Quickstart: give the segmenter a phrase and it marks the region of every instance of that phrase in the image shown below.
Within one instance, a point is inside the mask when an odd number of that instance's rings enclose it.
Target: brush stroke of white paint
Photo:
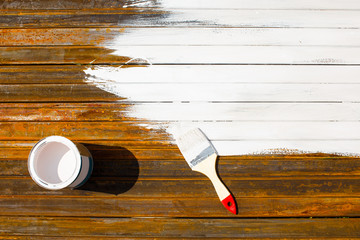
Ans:
[[[346,83],[342,83],[335,75],[331,76],[332,71],[326,71],[327,66],[312,68],[314,74],[309,76],[319,76],[318,84],[309,83],[309,79],[297,78],[291,78],[300,68],[309,70],[310,66],[275,66],[279,74],[269,75],[271,79],[261,80],[260,76],[264,74],[261,70],[266,66],[243,66],[233,67],[231,71],[227,71],[229,76],[229,86],[226,90],[232,91],[232,102],[227,102],[223,99],[229,99],[229,93],[225,91],[220,91],[224,85],[216,83],[214,88],[209,88],[207,81],[201,81],[195,84],[188,81],[173,83],[174,79],[181,78],[181,68],[185,73],[188,66],[156,66],[129,68],[99,66],[84,70],[88,76],[88,82],[104,90],[125,98],[133,104],[127,116],[145,120],[150,123],[143,126],[156,129],[161,128],[176,136],[194,127],[200,127],[213,143],[220,155],[229,155],[263,153],[271,153],[280,149],[295,149],[307,152],[315,152],[338,153],[356,155],[360,152],[359,121],[360,111],[358,81],[355,75],[349,75]],[[217,71],[230,66],[217,66],[212,69],[202,66],[207,71],[206,75],[210,81]],[[325,90],[309,95],[314,86],[324,87]],[[353,89],[355,93],[348,95],[335,90],[346,87],[348,93]],[[290,86],[297,90],[295,98],[287,92]],[[249,85],[253,88],[246,96],[254,102],[241,101],[249,90]],[[244,76],[236,82],[235,76],[240,74]],[[348,100],[350,95],[355,102],[346,102],[341,100]],[[351,71],[359,71],[360,68],[350,67]],[[333,93],[329,95],[329,87],[334,87]],[[189,88],[197,94],[189,94]],[[337,102],[327,102],[336,98]],[[192,76],[197,80],[203,77]],[[324,99],[316,103],[311,101]],[[274,104],[273,100],[281,100]],[[202,72],[198,69],[192,72]],[[290,75],[284,77],[284,72]],[[263,93],[257,94],[257,89]],[[243,91],[244,86],[248,91]],[[217,102],[208,101],[212,99]],[[334,94],[339,96],[334,98]]]
[[[259,0],[255,1],[251,0],[224,0],[220,1],[198,0],[159,0],[155,1],[149,0],[125,0],[125,7],[147,7],[154,8],[159,7],[167,9],[240,9],[279,9],[290,10],[288,9],[309,10],[337,10],[344,9],[351,10],[360,9],[360,4],[358,0],[335,0],[331,1],[327,0],[319,0],[315,1],[311,0]]]
[[[360,47],[360,29],[326,28],[190,28],[186,29],[186,34],[184,34],[184,29],[180,27],[174,27],[160,28],[148,27],[144,28],[138,27],[134,28],[117,29],[118,32],[122,32],[115,40],[107,41],[104,45],[109,48],[113,48],[119,50],[126,46],[214,46],[292,46],[305,46],[328,47],[333,46]]]
[[[166,12],[160,12],[167,16],[150,19],[146,17],[133,19],[134,18],[125,19],[121,21],[120,26],[133,27],[182,27],[254,27],[303,28],[360,28],[360,20],[359,11],[355,10],[266,10],[218,9],[177,9],[171,10],[171,13],[166,15]]]
[[[350,9],[348,10],[360,9],[360,4],[358,0],[343,0],[339,1],[319,0],[315,1],[311,0],[286,0],[288,1],[280,0],[259,0],[255,1],[251,0],[224,0],[220,1],[198,0],[183,0],[179,1],[175,0],[159,0],[159,5],[164,8],[169,9],[175,8],[190,9],[286,9],[284,10],[293,9]],[[158,5],[153,2],[152,6],[149,1],[148,6],[156,7]]]
[[[212,142],[220,155],[232,155],[273,152],[283,149],[294,149],[307,152],[337,153],[355,155],[360,155],[360,130],[359,111],[360,101],[359,66],[348,66],[360,63],[360,49],[358,44],[360,20],[358,1],[348,0],[340,3],[324,0],[319,2],[309,1],[261,1],[258,8],[253,1],[244,0],[238,1],[228,0],[214,4],[200,0],[183,2],[179,1],[164,0],[159,3],[171,12],[164,18],[150,20],[142,18],[129,22],[124,22],[123,25],[137,27],[120,34],[114,41],[103,46],[113,50],[116,55],[148,59],[154,64],[167,64],[163,66],[150,66],[143,68],[125,68],[109,66],[88,68],[85,72],[88,76],[87,82],[125,99],[132,103],[127,116],[145,120],[148,128],[162,128],[176,136],[191,128],[200,127]],[[236,64],[284,64],[280,66],[237,66]],[[289,66],[292,64],[316,64],[316,66]],[[189,67],[173,64],[200,64]],[[159,31],[145,27],[165,27]],[[213,66],[217,64],[234,64],[230,66]],[[189,27],[193,30],[178,27]],[[328,6],[330,11],[323,7]]]

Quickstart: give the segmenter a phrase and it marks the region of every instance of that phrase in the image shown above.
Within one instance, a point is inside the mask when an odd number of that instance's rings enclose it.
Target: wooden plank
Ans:
[[[100,47],[46,47],[48,48],[40,47],[12,47],[8,48],[4,47],[5,48],[0,48],[0,64],[79,64],[77,65],[86,64],[109,63],[125,63],[132,59],[125,56],[119,56],[112,54],[115,50],[112,50]]]
[[[203,103],[199,102],[187,103],[123,103],[105,102],[99,103],[95,102],[93,103],[0,103],[1,112],[0,121],[36,121],[40,122],[74,121],[88,122],[111,121],[138,121],[142,119],[164,122],[205,121],[255,121],[259,122],[272,121],[284,122],[289,121],[320,121],[324,122],[329,121],[357,121],[360,117],[359,103],[220,103]]]
[[[51,13],[47,10],[0,10],[2,14],[0,16],[0,28],[38,28],[39,26],[44,27],[93,27],[114,27],[137,26],[161,26],[169,22],[165,21],[157,22],[167,15],[166,11],[159,9],[131,9],[121,8],[119,9],[94,9],[78,11],[80,10],[51,10]]]
[[[234,140],[230,141],[222,140],[213,140],[212,143],[215,147],[220,155],[231,155],[264,154],[280,154],[293,153],[297,154],[306,153],[328,153],[349,156],[358,156],[359,154],[358,150],[360,142],[354,139],[342,140],[337,140],[315,139],[311,140],[305,139],[291,139],[265,140],[258,139],[254,140]]]
[[[0,94],[1,92],[0,101],[3,102],[81,102],[114,101],[122,99],[113,94],[104,91],[100,89],[95,86],[80,84],[66,84],[40,85],[38,84],[34,85],[30,84],[28,85],[25,84],[21,85],[0,85]]]
[[[336,65],[359,64],[359,60],[360,48],[356,47],[339,48],[337,47],[319,47],[271,46],[164,46],[124,46],[114,50],[95,47],[22,47],[0,48],[0,64],[107,64],[123,64],[129,62],[129,60],[134,59],[133,63],[139,62],[144,64],[148,61],[153,64],[281,64]]]
[[[360,53],[360,48],[354,47],[339,48],[337,47],[314,47],[306,46],[302,47],[290,46],[204,46],[159,46],[155,47],[151,46],[123,46],[117,48],[113,54],[124,56],[131,56],[134,58],[146,58],[153,64],[310,64],[323,64],[327,65],[337,64],[341,65],[350,64],[359,64],[360,62],[357,54]],[[8,63],[15,63],[13,60]]]
[[[155,143],[152,145],[148,144],[144,141],[139,143],[129,142],[128,143],[119,141],[117,146],[108,144],[106,140],[102,142],[98,141],[90,142],[92,141],[80,142],[87,147],[98,161],[125,161],[135,158],[140,161],[155,160],[165,160],[169,161],[168,167],[172,166],[170,163],[175,164],[177,167],[179,163],[172,163],[171,160],[183,160],[183,158],[175,145],[160,145]],[[25,146],[25,141],[20,142],[16,141],[7,142],[1,141],[0,159],[4,161],[9,161],[15,160],[19,166],[26,164],[21,162],[22,160],[26,160],[31,149],[35,145],[36,141],[30,142]],[[326,155],[322,156],[311,156],[315,158],[321,157],[326,158]],[[153,169],[154,171],[158,171],[160,169]],[[332,157],[336,158],[336,156],[327,156]],[[151,163],[144,163],[145,165]],[[21,142],[24,145],[20,145]],[[243,159],[246,159],[245,155]],[[23,171],[27,171],[25,168]]]
[[[83,10],[80,15],[78,10],[53,10],[50,15],[46,10],[8,10],[2,11],[0,18],[0,28],[38,28],[41,21],[41,27],[127,27],[131,26],[135,27],[153,27],[166,26],[189,27],[260,27],[287,28],[291,27],[298,28],[359,28],[360,24],[360,19],[358,10],[253,10],[231,9],[227,10],[221,9],[176,9],[172,10],[160,9],[122,8],[124,9]]]
[[[256,2],[249,0],[224,0],[220,2],[216,2],[203,0],[185,0],[181,1],[167,0],[162,0],[158,2],[147,1],[148,6],[142,2],[135,2],[131,7],[141,6],[145,7],[150,6],[158,4],[160,8],[161,7],[168,9],[176,8],[187,9],[260,9],[282,9],[286,10],[295,9],[348,9],[350,10],[359,9],[360,7],[358,2],[354,0],[336,1],[323,0],[313,1],[308,1],[292,0],[288,1],[274,0],[261,0]]]
[[[87,82],[96,86],[110,93],[116,94],[119,98],[123,98],[135,102],[178,102],[176,103],[210,102],[214,103],[221,102],[290,102],[325,102],[330,103],[355,102],[359,102],[359,84],[280,84],[270,84],[264,83],[254,84],[250,83],[238,84],[235,88],[233,83],[211,83],[205,84],[201,83],[189,84],[176,83],[172,84],[163,84],[161,83],[147,84],[136,83],[132,84],[121,83],[121,80],[115,82],[101,77],[101,75],[90,76]],[[15,91],[17,86],[11,86],[14,90],[9,87],[8,93]],[[24,99],[28,98],[24,93]],[[34,90],[38,87],[34,85]],[[11,98],[11,95],[5,98]]]
[[[315,83],[332,84],[336,83],[349,84],[359,84],[360,66],[318,65],[209,65],[137,65],[117,65],[107,66],[101,65],[88,68],[87,66],[73,65],[4,65],[0,67],[0,84],[85,84],[87,79],[92,76],[98,77],[110,81],[122,83],[160,83],[164,84],[175,83],[203,84],[216,83],[229,83],[238,84],[242,83],[291,84],[311,84]]]
[[[120,8],[124,6],[125,0],[117,1],[111,1],[101,0],[93,1],[71,0],[64,0],[60,2],[56,0],[43,0],[23,1],[19,1],[5,0],[0,3],[0,9],[34,9],[32,10],[39,9],[37,10],[44,9],[75,9],[80,10],[88,8]]]
[[[220,176],[229,179],[274,178],[285,178],[289,179],[310,177],[328,179],[335,179],[347,177],[357,178],[360,160],[356,158],[337,156],[328,156],[324,154],[320,154],[314,158],[311,154],[304,155],[266,156],[221,156],[218,161],[218,171]],[[124,148],[118,148],[103,150],[94,150],[90,146],[90,150],[95,160],[95,166],[92,175],[94,177],[110,177],[129,178],[138,177],[142,179],[177,178],[205,179],[203,175],[194,174],[190,169],[178,151],[174,150],[158,150],[154,149],[144,150],[132,150]],[[12,153],[1,154],[0,163],[0,176],[28,176],[27,159],[30,149],[17,149],[1,148],[2,151],[12,151]]]
[[[221,3],[217,2],[211,2],[203,0],[189,0],[177,1],[171,0],[149,1],[105,1],[107,0],[89,1],[84,2],[77,0],[64,0],[60,3],[55,0],[34,0],[30,2],[28,1],[18,1],[4,0],[0,5],[0,9],[49,9],[77,9],[108,8],[119,8],[123,7],[128,8],[139,7],[154,8],[152,7],[191,9],[269,9],[325,9],[347,9],[351,10],[360,8],[358,1],[354,0],[334,1],[325,0],[311,1],[307,1],[293,0],[289,1],[273,0],[269,1],[261,0],[256,3],[250,0],[223,0]]]
[[[41,123],[33,122],[19,122],[15,123],[11,122],[2,122],[0,125],[0,140],[28,140],[41,139],[50,135],[61,135],[78,141],[99,139],[106,140],[129,140],[136,141],[143,140],[158,141],[156,140],[165,141],[169,140],[169,136],[166,132],[160,131],[151,131],[148,129],[136,126],[130,122],[103,122],[97,123],[85,122],[81,123],[75,122],[58,122],[60,123],[46,122]]]
[[[158,46],[167,45],[178,46],[203,45],[210,46],[226,45],[237,46],[242,45],[251,46],[255,45],[280,46],[359,46],[360,38],[360,29],[324,29],[302,28],[185,28],[177,28],[173,27],[159,28],[137,28],[49,28],[45,29],[41,28],[21,29],[0,29],[0,46],[56,46],[60,45],[105,46],[111,48],[125,46],[144,45]]]
[[[99,45],[105,41],[110,40],[125,31],[126,30],[123,28],[57,28],[53,29],[53,28],[46,29],[40,28],[38,29],[0,29],[0,36],[2,37],[0,40],[0,46],[38,46],[67,45],[76,45],[95,46]]]
[[[210,140],[277,140],[281,139],[288,140],[355,140],[359,139],[357,132],[360,125],[358,122],[345,122],[341,123],[333,122],[232,122],[234,123],[219,122],[215,123],[217,127],[215,128],[213,123],[204,122],[202,125],[202,129]]]
[[[285,236],[293,238],[303,238],[307,237],[316,238],[324,238],[328,237],[348,239],[352,237],[358,237],[359,227],[359,220],[355,218],[327,219],[221,219],[168,219],[118,218],[71,218],[67,217],[59,218],[29,217],[1,217],[1,228],[4,229],[4,234],[11,234],[30,236],[44,235],[51,236],[70,236],[74,237],[81,236],[112,236],[128,238],[140,237],[153,237],[202,238],[206,237],[233,238],[244,238],[248,237],[259,238],[282,238]]]
[[[285,140],[294,141],[359,141],[357,132],[360,127],[360,122],[300,122],[213,122],[203,122],[201,127],[211,141],[234,141],[238,140],[257,141],[287,141]],[[7,140],[35,140],[40,139],[48,135],[55,135],[60,134],[78,141],[95,140],[124,140],[128,141],[135,140],[164,141],[171,139],[168,133],[162,130],[150,130],[145,127],[152,124],[152,123],[143,122],[97,122],[99,123],[86,122],[0,122],[0,139],[4,141]],[[181,124],[184,129],[193,126],[193,122]],[[167,125],[163,123],[153,123],[160,125]],[[93,137],[95,132],[98,138]]]
[[[189,218],[196,217],[214,218],[221,217],[223,218],[231,216],[223,207],[216,196],[213,198],[183,198],[179,197],[175,198],[121,198],[119,194],[119,197],[108,197],[104,198],[84,197],[16,197],[18,198],[0,196],[0,209],[4,215],[13,216],[37,216],[37,215],[57,217],[62,216],[85,217],[173,217]],[[237,217],[241,218],[246,217],[330,217],[334,216],[341,217],[358,217],[360,213],[359,204],[359,198],[305,198],[268,198],[237,198],[239,206]]]
[[[139,141],[131,141],[117,140],[111,141],[113,140],[99,139],[93,139],[95,140],[82,141],[83,144],[87,144],[105,146],[110,148],[110,149],[114,147],[122,147],[130,149],[161,149],[168,148],[173,150],[178,148],[172,144],[168,142],[158,141],[145,141],[147,140]],[[17,141],[14,139],[15,140],[4,141],[0,141],[1,148],[2,147],[7,147],[19,149],[26,148],[30,148],[34,146],[38,140],[39,139],[33,140],[21,140]]]
[[[41,65],[39,66],[33,65],[29,66],[0,66],[0,84],[64,84],[80,84],[84,83],[85,75],[83,71],[83,66],[75,65],[56,66],[48,65]]]
[[[0,121],[91,121],[95,122],[102,121],[122,121],[137,120],[132,118],[128,117],[126,113],[131,104],[125,104],[109,102],[110,103],[95,103],[33,103],[29,104],[25,103],[0,103]]]
[[[229,151],[239,151],[236,155],[259,153],[276,151],[276,149],[292,149],[296,151],[353,154],[358,154],[358,147],[359,141],[356,130],[360,127],[358,122],[305,122],[299,121],[297,122],[201,122],[201,128],[207,135],[217,149],[220,155],[229,155]],[[98,123],[84,122],[80,124],[76,122],[2,122],[0,125],[0,140],[37,140],[50,135],[62,135],[78,141],[95,140],[120,140],[124,141],[135,140],[162,141],[166,142],[172,139],[172,136],[163,130],[149,130],[146,126],[153,127],[154,129],[167,126],[167,123],[155,122],[102,122]],[[199,123],[193,122],[185,122],[179,125],[183,129],[199,126]]]
[[[115,39],[112,33],[117,31],[120,28],[116,28],[108,34],[109,39],[101,44],[113,48],[115,47],[120,48],[127,45],[152,46],[170,45],[173,46],[224,46],[228,45],[235,46],[243,45],[248,46],[332,46],[359,46],[360,33],[359,29],[338,29],[334,28],[330,29],[324,28],[243,28],[179,28],[172,27],[160,28],[148,28],[122,28]]]
[[[219,102],[238,103],[249,102],[262,103],[266,102],[301,103],[311,102],[326,103],[344,103],[352,102],[357,103],[359,100],[359,84],[269,84],[242,84],[235,88],[232,84],[158,84],[143,84],[139,83],[131,84],[123,84],[97,78],[90,78],[87,85],[81,84],[69,84],[65,85],[61,84],[34,85],[30,84],[14,85],[0,85],[0,100],[5,103],[10,102],[77,102],[112,101],[119,100],[137,102],[148,102],[187,103],[200,102],[204,103],[209,102],[215,103]],[[183,94],[185,89],[187,94]]]
[[[54,191],[50,191],[40,187],[34,183],[30,177],[24,177],[9,176],[0,178],[0,195],[5,196],[21,197],[26,196],[45,196],[49,198],[52,196],[73,197],[81,196],[96,197],[104,197],[117,195],[126,198],[217,198],[216,193],[211,183],[208,179],[196,177],[153,178],[146,179],[142,179],[134,177],[93,177],[79,190],[72,190],[66,189]],[[360,198],[360,184],[359,177],[334,177],[327,179],[323,177],[311,177],[307,176],[295,178],[280,178],[271,177],[249,178],[233,178],[221,177],[225,184],[231,191],[236,199],[240,199],[244,197],[253,198],[318,198],[340,198],[349,197]]]
[[[221,122],[239,121],[243,122],[250,121],[266,122],[273,121],[285,122],[290,121],[311,121],[313,122],[320,121],[324,122],[329,121],[358,121],[360,115],[358,103],[317,103],[313,102],[309,103],[276,103],[272,102],[264,103],[250,103],[240,102],[226,103],[218,102],[216,103],[196,102],[186,103],[144,103],[134,104],[128,107],[128,112],[127,117],[130,119],[144,119],[156,121],[175,122],[196,121],[200,122],[204,121]],[[18,113],[19,109],[3,109],[9,114],[4,119],[10,119]],[[32,114],[31,109],[26,112],[31,115],[27,118],[27,114],[23,114],[21,117],[30,120],[36,118],[36,113]],[[102,108],[108,114],[113,115],[110,109]],[[114,120],[117,119],[121,120],[120,116],[118,117],[114,116]],[[94,112],[94,119],[102,117],[97,117]],[[62,108],[58,110],[61,112]],[[75,108],[75,112],[78,110]]]
[[[359,83],[360,66],[318,65],[209,65],[155,65],[136,68],[132,66],[115,66],[95,66],[85,69],[85,73],[95,77],[101,78],[105,82],[105,80],[122,83],[161,83],[165,84],[174,83],[204,84],[219,83],[231,83],[235,84],[242,83],[293,84],[300,83],[305,84],[322,83],[326,84],[339,83]],[[20,71],[21,66],[14,66],[14,71]]]

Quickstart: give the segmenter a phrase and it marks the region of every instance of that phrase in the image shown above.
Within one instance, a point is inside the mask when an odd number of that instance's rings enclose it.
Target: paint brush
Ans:
[[[197,171],[207,176],[211,181],[213,185],[220,200],[225,207],[227,209],[234,214],[237,214],[237,208],[234,199],[231,194],[219,178],[216,171],[216,166],[217,154],[215,149],[211,143],[200,129],[196,128],[188,132],[181,136],[176,139],[178,146],[185,159],[193,171]]]

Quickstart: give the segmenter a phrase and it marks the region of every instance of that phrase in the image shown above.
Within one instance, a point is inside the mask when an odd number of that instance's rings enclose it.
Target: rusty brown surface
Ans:
[[[127,31],[120,26],[125,22],[157,17],[161,18],[168,13],[161,10],[115,9],[123,7],[124,1],[2,1],[0,7],[5,12],[0,18],[0,160],[0,238],[33,239],[60,237],[91,239],[97,237],[126,238],[200,238],[204,237],[223,238],[340,238],[347,239],[359,237],[360,223],[357,218],[360,214],[360,185],[358,177],[360,161],[356,158],[324,154],[300,154],[220,157],[218,161],[218,171],[221,178],[231,190],[238,203],[238,216],[231,215],[221,205],[209,181],[203,176],[190,170],[176,146],[172,144],[172,137],[162,130],[151,130],[145,127],[146,121],[130,117],[126,114],[133,103],[88,84],[83,69],[91,64],[112,64],[117,67],[131,59],[127,56],[114,56],[112,50],[98,46]],[[87,184],[76,190],[49,191],[41,188],[32,181],[27,170],[27,159],[30,149],[39,139],[50,135],[62,135],[86,145],[95,157],[94,173]],[[79,9],[87,9],[78,16]],[[49,13],[46,9],[58,10]]]
[[[53,218],[34,217],[20,218],[11,218],[1,218],[1,227],[19,232],[20,237],[27,236],[33,233],[33,229],[41,230],[45,235],[52,236],[67,237],[70,233],[77,237],[92,237],[90,236],[104,237],[129,238],[129,233],[133,233],[131,238],[143,238],[152,237],[159,238],[163,237],[168,238],[203,238],[207,237],[214,238],[224,238],[230,235],[234,238],[242,238],[245,236],[249,238],[283,238],[286,236],[293,239],[310,238],[343,238],[350,239],[348,232],[357,232],[359,229],[359,219],[353,219],[265,219],[261,220],[251,219],[140,219],[116,219],[110,218],[78,219],[69,217]]]
[[[18,46],[29,45],[38,46],[67,45],[96,46],[100,45],[124,32],[125,28],[55,28],[43,30],[45,29],[0,29],[0,46]]]
[[[55,0],[33,0],[29,1],[25,0],[19,0],[15,1],[11,0],[3,0],[0,4],[0,9],[7,9],[5,10],[14,9],[37,9],[35,10],[43,9],[47,10],[64,9],[82,9],[105,8],[122,8],[126,2],[130,2],[127,0],[112,1],[102,0],[65,0],[61,1]]]

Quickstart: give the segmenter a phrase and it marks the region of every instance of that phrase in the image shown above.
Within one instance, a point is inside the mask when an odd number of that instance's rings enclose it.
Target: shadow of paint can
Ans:
[[[79,143],[75,143],[64,137],[60,136],[49,136],[39,141],[32,149],[29,155],[28,162],[28,170],[33,180],[41,187],[52,190],[56,190],[66,188],[76,188],[82,186],[89,178],[93,169],[93,160],[91,154],[86,147]]]

